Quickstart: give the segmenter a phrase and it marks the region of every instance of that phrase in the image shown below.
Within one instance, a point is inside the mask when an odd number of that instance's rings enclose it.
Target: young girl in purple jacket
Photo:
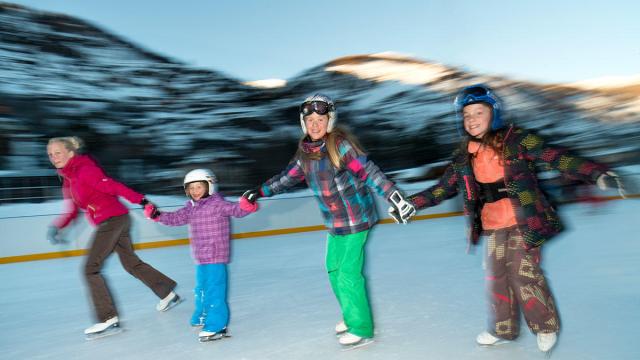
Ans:
[[[179,226],[189,224],[192,257],[196,263],[195,309],[191,319],[191,326],[204,326],[198,336],[201,342],[216,340],[226,336],[229,313],[226,297],[227,293],[227,273],[226,266],[229,262],[230,248],[230,216],[237,217],[243,217],[257,210],[257,204],[252,204],[242,197],[239,204],[226,201],[217,191],[217,181],[215,175],[207,169],[196,169],[191,171],[185,176],[184,183],[185,193],[190,199],[184,207],[174,212],[161,212],[152,205],[145,206],[145,215],[153,220],[169,226]]]

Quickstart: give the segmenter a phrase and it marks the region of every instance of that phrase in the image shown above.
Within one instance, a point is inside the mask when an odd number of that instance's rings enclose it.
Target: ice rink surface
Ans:
[[[464,221],[462,216],[414,222],[408,225],[378,225],[371,234],[367,248],[366,272],[376,328],[375,342],[369,346],[342,352],[332,329],[340,319],[338,305],[332,294],[324,268],[326,231],[238,240],[233,242],[233,260],[229,267],[230,339],[208,343],[198,343],[197,332],[188,322],[193,308],[192,293],[195,271],[187,246],[138,251],[139,257],[178,281],[177,292],[188,300],[168,312],[160,313],[154,309],[158,300],[152,292],[121,268],[116,255],[110,258],[104,271],[117,302],[124,333],[92,341],[85,341],[83,330],[94,322],[81,271],[83,257],[0,265],[0,359],[301,359],[443,359],[540,360],[546,357],[537,350],[535,338],[523,323],[518,341],[493,348],[483,348],[475,345],[475,337],[486,325],[487,316],[482,264],[482,246],[472,254],[465,254]],[[640,200],[623,200],[596,205],[578,204],[565,206],[560,210],[568,230],[544,246],[542,263],[560,312],[562,331],[551,359],[602,359],[623,360],[640,359],[640,277],[637,272],[640,261]]]

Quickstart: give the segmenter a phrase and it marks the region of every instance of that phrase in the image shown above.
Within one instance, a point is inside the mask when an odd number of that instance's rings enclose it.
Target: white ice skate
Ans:
[[[103,322],[97,323],[86,329],[84,331],[87,340],[91,340],[110,335],[116,334],[120,332],[118,317],[115,316]]]
[[[346,325],[344,321],[340,321],[335,327],[335,331],[336,335],[341,335],[347,332],[348,328]]]
[[[227,329],[226,327],[221,330],[216,332],[204,331],[204,330],[199,332],[198,337],[199,335],[199,341],[202,342],[206,342],[218,340],[229,337],[231,337],[231,335],[227,333]]]
[[[342,335],[338,338],[339,344],[343,346],[343,350],[348,350],[357,348],[368,345],[373,342],[373,339],[368,338],[364,338],[348,332],[347,332]]]
[[[156,309],[163,312],[168,310],[174,307],[184,300],[178,295],[175,292],[171,291],[170,293],[157,304]]]
[[[479,345],[486,346],[491,346],[504,344],[509,342],[509,340],[499,338],[486,331],[484,331],[478,335],[476,339],[476,341]]]
[[[557,334],[555,333],[538,333],[537,336],[537,344],[540,351],[544,352],[548,352],[553,348],[556,343],[557,339]]]

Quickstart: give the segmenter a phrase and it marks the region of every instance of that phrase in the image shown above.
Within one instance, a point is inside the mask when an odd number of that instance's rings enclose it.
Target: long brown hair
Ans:
[[[349,142],[358,155],[364,155],[366,153],[355,136],[345,128],[338,126],[336,126],[331,132],[326,135],[324,140],[327,151],[327,155],[331,163],[335,168],[340,169],[344,164],[342,163],[338,145],[340,141],[345,140]],[[319,160],[324,156],[322,152],[312,153],[307,153],[302,150],[302,144],[304,141],[308,141],[308,135],[304,135],[299,141],[298,149],[295,156],[300,159],[307,160]]]

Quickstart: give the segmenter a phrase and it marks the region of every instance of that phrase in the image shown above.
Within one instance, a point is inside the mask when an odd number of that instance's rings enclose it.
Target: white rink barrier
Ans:
[[[23,204],[0,206],[0,227],[2,234],[0,241],[0,264],[84,255],[93,230],[82,214],[62,233],[68,244],[52,245],[46,239],[47,228],[63,209],[63,201],[56,201],[41,204]],[[316,200],[308,189],[298,192],[278,195],[270,198],[259,199],[259,211],[240,219],[232,218],[232,239],[271,236],[292,233],[325,230],[322,217]],[[132,220],[132,240],[136,249],[153,248],[188,244],[188,226],[169,227],[144,218],[141,206],[130,205]],[[461,215],[461,201],[457,197],[446,201],[438,206],[420,211],[413,221],[442,217]],[[175,211],[186,203],[186,197],[150,196],[149,199],[158,205],[162,211]],[[376,203],[381,223],[394,223],[387,213],[388,205],[385,200],[376,195]],[[411,194],[424,189],[435,182],[431,181],[401,186],[405,194]],[[615,190],[594,194],[603,198],[614,199],[618,198]],[[237,201],[237,197],[226,197],[230,201]],[[630,198],[640,198],[638,194],[631,194]]]
[[[0,264],[84,255],[94,229],[81,213],[72,225],[63,230],[62,236],[69,243],[53,246],[46,240],[47,228],[63,209],[63,201],[53,201],[41,204],[23,204],[0,206],[0,225],[3,235],[0,241]],[[259,211],[241,219],[232,218],[232,237],[236,239],[312,231],[324,230],[323,220],[317,202],[308,189],[298,192],[278,195],[270,198],[258,199]],[[141,207],[122,201],[129,206],[132,219],[132,240],[136,249],[141,249],[188,244],[188,226],[172,227],[163,225],[144,218]],[[459,201],[450,200],[440,206],[420,212],[421,218],[433,216],[451,216],[460,214]],[[159,206],[160,210],[174,211],[185,205],[186,197],[147,196]],[[384,224],[392,222],[387,213],[388,203],[375,195],[379,216]],[[407,187],[404,191],[408,194],[424,189],[425,185]],[[237,197],[226,197],[230,201],[237,201]]]

